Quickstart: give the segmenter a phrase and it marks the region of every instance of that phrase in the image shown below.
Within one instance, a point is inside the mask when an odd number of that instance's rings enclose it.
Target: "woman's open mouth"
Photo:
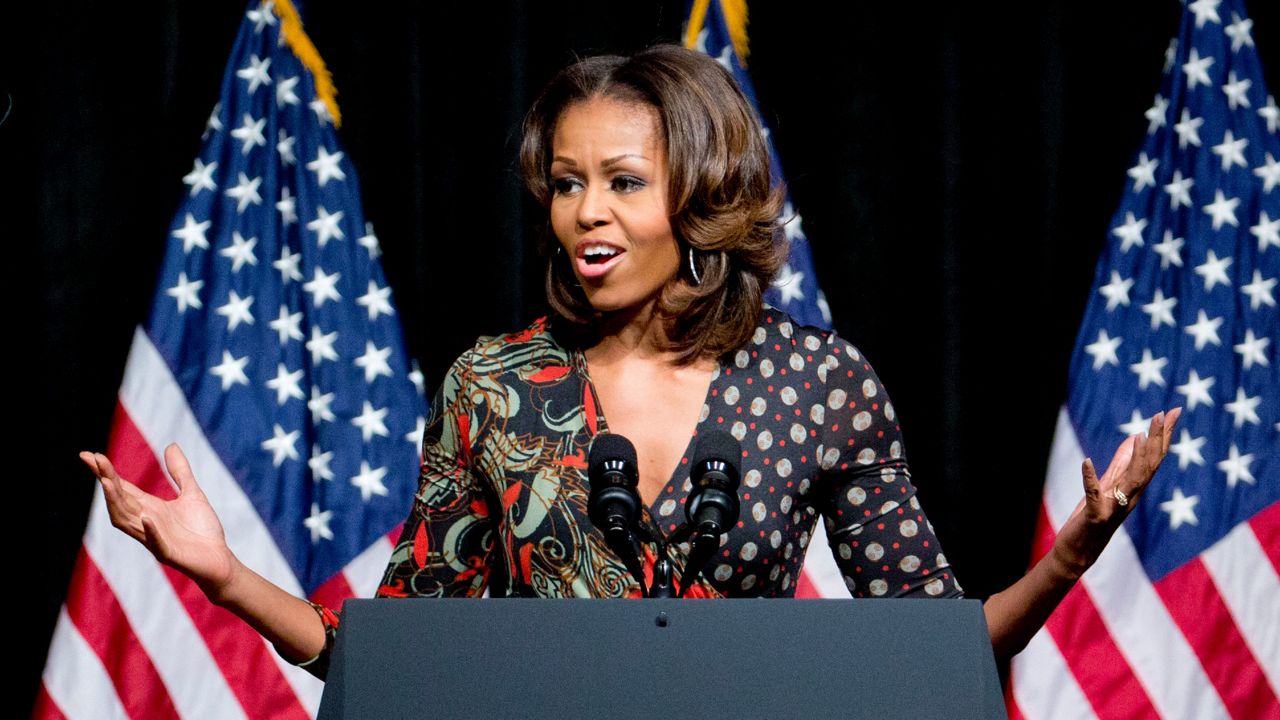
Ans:
[[[604,243],[590,242],[579,246],[576,259],[577,269],[580,277],[594,279],[603,276],[617,264],[625,251],[618,247]]]

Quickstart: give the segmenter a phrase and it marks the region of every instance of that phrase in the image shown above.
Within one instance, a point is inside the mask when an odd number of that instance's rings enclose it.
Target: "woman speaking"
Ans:
[[[434,399],[414,505],[377,594],[388,597],[518,596],[523,597],[623,597],[640,595],[640,585],[588,518],[587,458],[594,438],[612,432],[635,443],[643,520],[661,532],[673,531],[690,493],[690,459],[698,435],[724,430],[741,444],[741,518],[699,576],[683,581],[688,545],[649,542],[643,550],[646,573],[665,556],[684,595],[708,597],[791,597],[814,525],[822,515],[835,559],[854,597],[959,597],[962,593],[912,487],[895,409],[868,362],[852,344],[830,332],[799,325],[761,300],[786,251],[779,241],[782,189],[771,186],[767,152],[755,114],[727,72],[705,54],[663,45],[628,57],[593,57],[569,66],[553,79],[526,116],[520,157],[527,186],[547,210],[546,289],[553,314],[514,334],[480,340],[453,364]],[[213,602],[230,609],[270,640],[284,657],[323,677],[338,621],[335,612],[286,593],[241,564],[225,543],[222,528],[178,446],[169,445],[164,459],[181,492],[176,500],[160,501],[119,476],[103,454],[80,455],[101,480],[112,521],[166,563],[192,578]],[[1155,415],[1148,430],[1123,442],[1101,479],[1087,460],[1082,469],[1084,498],[1043,559],[1025,577],[984,604],[996,656],[1007,658],[1021,649],[1103,548],[1140,496],[1163,458],[1180,409]]]

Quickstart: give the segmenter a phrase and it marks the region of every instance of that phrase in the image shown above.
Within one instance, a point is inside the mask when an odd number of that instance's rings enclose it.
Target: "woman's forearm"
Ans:
[[[984,604],[984,613],[991,638],[994,654],[998,660],[1007,660],[1024,648],[1079,579],[1086,568],[1079,563],[1068,560],[1055,543],[1054,548],[1048,553],[1024,576],[1008,588],[989,597]]]
[[[327,641],[324,626],[315,609],[306,601],[280,588],[241,563],[236,559],[230,579],[224,587],[215,592],[207,592],[210,600],[234,613],[274,645],[283,657],[295,663],[305,662],[320,653]]]

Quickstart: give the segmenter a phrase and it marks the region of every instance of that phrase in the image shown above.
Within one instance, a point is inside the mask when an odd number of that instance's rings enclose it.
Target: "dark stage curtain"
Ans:
[[[750,68],[792,187],[838,329],[868,355],[895,399],[923,502],[967,592],[982,597],[1011,583],[1025,568],[1056,413],[1066,394],[1066,369],[1097,257],[1146,126],[1143,114],[1159,87],[1164,49],[1176,29],[1180,5],[1172,0],[1095,4],[1049,0],[1035,3],[851,4],[833,15],[829,3],[752,3]],[[243,9],[231,3],[89,3],[22,3],[0,12],[0,88],[12,98],[12,112],[0,129],[0,229],[9,255],[12,370],[10,508],[19,640],[18,710],[34,696],[48,640],[79,543],[93,484],[75,452],[104,447],[132,329],[145,319],[170,219],[182,193]],[[684,2],[658,4],[571,2],[548,4],[309,3],[307,28],[334,74],[345,119],[341,136],[360,174],[366,214],[375,223],[408,341],[433,388],[453,358],[479,335],[514,330],[544,312],[540,260],[531,241],[543,214],[524,194],[515,163],[521,116],[552,72],[581,54],[627,51],[678,38]],[[1280,5],[1253,2],[1254,36],[1273,84],[1280,82]]]

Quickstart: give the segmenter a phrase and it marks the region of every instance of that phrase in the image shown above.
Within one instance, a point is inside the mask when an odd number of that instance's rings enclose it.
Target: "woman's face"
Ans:
[[[659,115],[653,106],[604,98],[596,98],[571,105],[562,112],[553,133],[551,175],[553,193],[550,212],[553,230],[572,263],[574,272],[591,306],[598,311],[634,310],[653,303],[679,269],[680,254],[667,213],[667,165]]]

